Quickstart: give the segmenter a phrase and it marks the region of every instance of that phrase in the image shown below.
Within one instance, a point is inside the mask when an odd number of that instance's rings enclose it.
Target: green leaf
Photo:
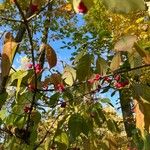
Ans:
[[[0,93],[0,109],[1,109],[7,99],[8,95],[8,93],[6,92],[2,93]]]
[[[103,103],[106,103],[112,106],[113,107],[113,105],[111,103],[110,99],[108,98],[104,98],[99,100]]]
[[[91,64],[92,60],[92,58],[90,54],[87,54],[83,56],[79,61],[77,67],[77,77],[80,81],[85,80],[85,78],[89,75],[90,71]]]
[[[85,55],[85,50],[82,51],[76,55],[75,59],[74,60],[74,64],[77,64],[81,58]]]
[[[18,70],[20,71],[14,72],[11,76],[11,77],[10,81],[13,82],[15,80],[17,80],[17,87],[16,92],[16,96],[18,96],[18,92],[19,93],[22,80],[26,75],[27,77],[28,72],[23,70]]]
[[[49,137],[47,137],[44,145],[45,150],[49,150],[51,145],[50,146],[51,142],[51,138]]]
[[[34,121],[34,125],[37,126],[41,119],[41,115],[40,112],[39,112],[36,110],[32,110],[31,115],[31,121],[32,119]]]
[[[112,119],[108,119],[107,121],[107,125],[108,129],[112,132],[117,132],[116,124],[115,123]]]
[[[60,94],[58,93],[56,93],[50,97],[50,102],[49,100],[48,104],[51,108],[56,107],[54,106],[58,103]]]
[[[127,13],[135,11],[138,11],[145,10],[145,5],[144,0],[135,0],[137,1],[133,0],[124,0],[122,3],[122,0],[102,0],[105,6],[110,10],[117,13]]]
[[[116,93],[117,91],[116,90],[111,93],[111,97],[113,97]]]
[[[64,69],[64,71],[62,75],[62,79],[64,79],[65,83],[69,85],[70,86],[72,86],[74,82],[76,79],[76,70],[71,67],[67,65]]]
[[[79,114],[78,113],[76,114],[71,115],[71,117],[69,119],[68,126],[70,134],[72,137],[74,139],[80,135],[80,133],[82,133],[86,135],[87,135],[89,130],[88,131],[88,126],[84,118],[85,117],[83,117]]]
[[[98,59],[97,57],[96,66],[97,72],[102,75],[105,75],[107,71],[107,70],[109,67],[105,59],[104,59],[100,57]]]
[[[145,131],[143,140],[144,142],[144,146],[143,150],[148,150],[150,147],[150,141],[149,143],[150,139],[150,134]]]
[[[56,135],[55,140],[55,142],[65,145],[66,149],[69,145],[69,140],[67,134],[64,132],[59,133],[61,134]]]
[[[14,126],[15,124],[18,128],[22,129],[20,128],[23,128],[26,122],[26,120],[25,116],[21,115],[19,116],[17,116],[14,121]]]
[[[101,91],[101,93],[105,93],[109,91],[110,87],[108,87],[106,88]]]
[[[7,115],[7,111],[6,108],[3,107],[0,112],[0,119],[3,120],[4,120]]]

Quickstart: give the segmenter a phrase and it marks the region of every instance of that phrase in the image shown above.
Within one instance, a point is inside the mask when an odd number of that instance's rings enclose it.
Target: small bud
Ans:
[[[28,113],[32,110],[31,109],[29,106],[25,106],[24,108],[24,112],[27,113]]]
[[[61,108],[65,108],[66,106],[66,102],[62,102],[61,104]]]

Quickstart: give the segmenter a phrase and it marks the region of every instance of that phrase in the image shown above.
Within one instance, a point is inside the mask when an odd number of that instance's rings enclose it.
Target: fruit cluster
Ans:
[[[123,88],[129,84],[129,81],[126,79],[122,79],[124,78],[120,76],[122,75],[115,75],[114,77],[106,76],[102,76],[99,74],[95,74],[93,77],[88,80],[89,85],[90,84],[93,84],[99,81],[102,81],[101,84],[106,83],[113,84],[113,87],[118,88],[116,89],[120,89]]]

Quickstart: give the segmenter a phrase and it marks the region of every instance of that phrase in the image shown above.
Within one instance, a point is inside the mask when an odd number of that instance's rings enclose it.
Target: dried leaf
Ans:
[[[121,57],[120,53],[116,53],[116,55],[114,56],[110,65],[110,69],[113,71],[115,71],[115,70],[119,69],[121,61]]]
[[[114,47],[114,50],[117,52],[122,51],[126,51],[130,53],[134,52],[133,51],[133,49],[132,49],[134,45],[135,42],[137,42],[137,37],[133,35],[128,35],[130,36],[124,36],[117,42],[116,43]]]
[[[2,71],[2,79],[7,76],[9,75],[10,68],[12,64],[12,63],[15,53],[18,43],[15,42],[13,36],[12,37],[11,33],[6,33],[4,41],[4,43],[2,55],[2,65],[1,63]]]
[[[56,66],[57,62],[57,57],[55,52],[53,48],[49,45],[45,45],[46,51],[46,57],[49,64],[49,67],[52,68],[55,66]]]
[[[66,4],[60,8],[60,11],[65,11],[69,12],[72,11],[72,4],[70,3],[68,3]]]
[[[61,80],[61,76],[62,75],[58,74],[55,73],[50,76],[51,77],[46,78],[44,82],[43,81],[43,85],[53,84],[54,86],[59,84],[60,82],[61,84],[62,78]]]
[[[134,45],[134,46],[136,50],[143,59],[146,64],[150,64],[150,53],[141,48],[136,42]]]

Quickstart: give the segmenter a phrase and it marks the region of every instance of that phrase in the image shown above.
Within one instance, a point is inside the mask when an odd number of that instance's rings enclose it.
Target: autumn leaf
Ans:
[[[2,65],[1,63],[2,70],[2,81],[3,79],[3,78],[9,75],[9,73],[13,60],[16,50],[18,43],[16,43],[11,33],[7,32],[9,33],[6,33],[4,41],[3,49],[2,54]]]
[[[141,48],[136,42],[134,45],[134,46],[136,50],[142,58],[146,64],[150,64],[150,53]]]
[[[55,52],[53,48],[49,45],[45,45],[46,55],[47,60],[49,64],[49,67],[52,68],[55,66],[56,66],[57,62],[57,57]]]
[[[59,84],[60,82],[61,84],[62,78],[61,80],[61,75],[59,74],[53,73],[55,74],[53,74],[49,77],[44,80],[43,83],[44,86],[49,84],[53,84],[55,86]]]
[[[117,52],[122,51],[126,51],[130,53],[134,52],[133,51],[133,47],[135,42],[137,42],[137,37],[134,35],[130,35],[126,36],[120,37],[122,38],[118,41],[116,43],[114,47],[114,50]]]
[[[120,53],[116,53],[116,55],[114,56],[110,65],[110,69],[113,71],[117,70],[120,66],[121,61],[121,57]]]

